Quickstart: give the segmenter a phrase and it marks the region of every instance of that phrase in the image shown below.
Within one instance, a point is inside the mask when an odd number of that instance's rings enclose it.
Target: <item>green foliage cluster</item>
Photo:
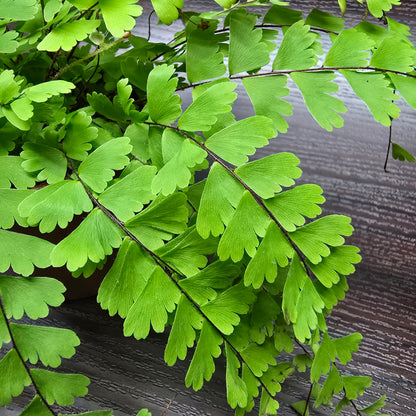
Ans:
[[[409,39],[409,29],[385,14],[397,0],[360,0],[374,16],[386,18],[387,26],[364,22],[344,30],[344,20],[316,9],[306,16],[278,1],[216,1],[226,10],[201,14],[182,11],[183,0],[151,0],[156,14],[165,25],[181,17],[186,26],[169,44],[154,43],[130,33],[143,9],[133,0],[0,0],[0,273],[0,341],[10,348],[0,361],[0,406],[6,405],[28,385],[34,386],[34,399],[20,415],[56,415],[53,404],[66,406],[87,392],[88,379],[83,375],[54,372],[34,365],[56,368],[74,353],[79,340],[71,330],[18,323],[24,313],[33,320],[47,316],[49,306],[62,304],[64,285],[49,277],[31,277],[35,269],[65,266],[75,276],[91,276],[115,250],[117,254],[100,287],[97,299],[103,309],[124,319],[124,335],[141,339],[170,328],[164,359],[169,366],[192,355],[184,384],[198,391],[213,376],[217,357],[225,355],[227,399],[237,416],[252,410],[257,400],[260,415],[277,415],[282,382],[294,371],[308,371],[311,387],[308,397],[292,406],[300,415],[308,415],[313,407],[334,404],[334,415],[349,405],[359,415],[375,415],[384,405],[384,396],[364,409],[356,401],[372,383],[369,377],[344,375],[341,368],[358,349],[362,336],[356,333],[340,338],[330,337],[325,319],[349,289],[346,280],[360,260],[359,249],[344,243],[354,230],[348,217],[340,215],[321,216],[322,189],[316,184],[295,185],[302,173],[296,155],[281,152],[256,160],[251,157],[287,128],[292,106],[287,100],[289,78],[294,82],[316,122],[328,131],[342,126],[346,107],[336,94],[338,77],[345,78],[359,98],[364,101],[375,120],[388,127],[400,111],[395,101],[401,96],[416,109],[416,49]],[[237,121],[231,112],[240,80],[251,101],[256,115]],[[79,215],[82,222],[56,245],[29,232],[34,227],[44,234],[67,226]],[[414,161],[413,156],[394,142],[393,157]],[[192,104],[183,109],[179,91],[192,88]],[[333,44],[325,54],[319,39],[328,36]],[[262,17],[251,12],[249,6],[265,6]],[[195,181],[195,173],[208,168],[206,179]],[[85,413],[96,416],[108,416],[111,410]],[[346,1],[338,1],[344,13]]]

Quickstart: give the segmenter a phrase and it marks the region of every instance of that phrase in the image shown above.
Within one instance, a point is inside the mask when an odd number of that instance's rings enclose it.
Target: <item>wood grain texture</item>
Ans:
[[[344,301],[339,304],[328,321],[332,336],[342,336],[355,331],[361,332],[364,337],[361,348],[348,368],[352,374],[370,375],[373,379],[369,400],[376,399],[378,394],[386,393],[388,397],[385,412],[393,416],[416,416],[416,221],[415,211],[416,195],[416,166],[391,160],[389,164],[389,174],[382,171],[388,138],[388,129],[374,122],[366,107],[352,94],[347,85],[343,84],[339,93],[349,110],[345,117],[345,127],[329,133],[321,129],[305,109],[301,96],[295,92],[289,97],[296,111],[289,121],[288,133],[279,135],[268,148],[261,150],[257,156],[283,151],[292,151],[301,159],[302,183],[316,183],[323,187],[327,201],[324,207],[324,214],[337,213],[351,216],[356,232],[347,242],[361,247],[363,259],[355,274],[349,278],[350,289]],[[135,415],[141,407],[148,407],[155,416],[160,415],[171,399],[177,397],[165,415],[214,416],[234,415],[226,402],[223,361],[219,360],[213,380],[199,392],[193,392],[184,388],[185,362],[170,368],[162,361],[166,336],[154,334],[144,341],[123,338],[121,320],[108,317],[92,299],[68,302],[54,312],[45,321],[53,325],[71,328],[77,332],[82,342],[75,359],[65,361],[61,370],[71,372],[79,371],[91,378],[90,395],[77,401],[73,411],[82,411],[100,408],[113,408],[117,416]],[[402,117],[394,123],[394,138],[411,152],[416,153],[415,113],[400,102]],[[295,415],[289,407],[290,402],[307,398],[307,385],[300,376],[291,378],[278,397],[281,404],[281,415]],[[412,31],[416,33],[416,1],[404,1],[403,7],[395,9],[394,16],[411,26]],[[235,109],[238,119],[252,114],[252,108],[246,95],[242,92]],[[335,0],[311,2],[294,1],[292,6],[308,7],[317,6],[337,13]],[[27,398],[23,395],[5,409],[0,409],[0,416],[16,415]],[[360,16],[361,8],[350,1],[351,6],[347,20],[350,25]],[[210,8],[212,2],[185,1],[185,9]],[[163,31],[152,31],[152,41],[162,40],[170,35]],[[325,415],[331,412],[324,410],[313,410],[312,415]],[[148,33],[144,22],[138,29],[138,33]],[[180,27],[175,23],[172,33]]]

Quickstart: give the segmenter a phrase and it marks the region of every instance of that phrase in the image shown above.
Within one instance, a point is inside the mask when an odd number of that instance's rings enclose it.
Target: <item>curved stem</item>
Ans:
[[[7,319],[1,296],[0,297],[0,309],[4,319],[9,335],[13,348],[16,352],[29,377],[37,395],[38,395],[46,407],[53,416],[58,416],[50,406],[45,399],[39,389],[30,371],[30,369],[27,365],[20,352],[17,345],[12,331],[10,325],[8,318]]]

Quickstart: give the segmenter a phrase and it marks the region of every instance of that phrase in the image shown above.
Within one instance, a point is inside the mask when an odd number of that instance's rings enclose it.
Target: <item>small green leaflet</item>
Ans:
[[[354,29],[349,29],[342,32],[336,37],[334,42],[327,54],[324,62],[324,66],[335,67],[349,66],[366,67],[368,66],[368,60],[371,48],[374,46],[374,41],[364,33]]]
[[[227,362],[226,367],[226,378],[227,398],[228,402],[232,408],[236,408],[238,406],[243,408],[247,406],[248,396],[247,387],[242,378],[240,378],[239,373],[240,364],[239,360],[227,342],[225,345],[225,354]]]
[[[6,276],[2,275],[0,278],[0,291],[6,314],[6,318],[21,319],[24,313],[31,319],[36,319],[46,317],[50,311],[48,306],[60,306],[64,300],[62,293],[66,290],[64,285],[57,280],[51,278],[41,277],[36,277],[30,278]]]
[[[32,117],[32,113],[33,107],[28,103],[26,99],[21,100],[17,100],[12,103],[13,107],[12,109],[10,105],[5,107],[1,107],[0,109],[2,113],[2,116],[6,117],[10,124],[22,131],[26,131],[30,130],[31,124],[28,118]],[[25,114],[24,117],[27,120],[24,120],[17,115],[16,112],[20,114]]]
[[[81,183],[77,181],[68,180],[47,186],[31,194],[19,204],[19,213],[22,217],[26,217],[29,225],[34,226],[39,223],[39,230],[43,233],[53,231],[57,225],[62,229],[67,227],[68,223],[72,221],[74,215],[79,215],[83,212],[88,212],[92,210],[93,206]]]
[[[226,82],[222,82],[213,85],[196,98],[190,106],[184,112],[178,122],[178,128],[183,130],[196,131],[204,131],[208,130],[217,122],[217,118],[219,114],[231,112],[233,102],[237,98],[237,94],[232,92],[238,84]]]
[[[188,211],[186,205],[186,196],[182,193],[177,193],[164,197],[160,195],[144,210],[126,222],[125,225],[136,237],[142,243],[151,250],[156,249],[164,245],[164,241],[171,240],[174,234],[179,234],[185,231],[188,218]]]
[[[413,45],[399,38],[393,37],[386,37],[381,43],[374,52],[370,61],[370,65],[377,68],[386,68],[393,71],[407,72],[411,72],[415,64],[416,50]]]
[[[7,189],[0,189],[0,228],[7,229],[12,228],[15,222],[21,226],[26,227],[28,226],[26,219],[19,215],[18,206],[22,200],[31,195],[35,191],[31,190]]]
[[[104,191],[107,185],[107,182],[113,178],[116,170],[121,170],[129,163],[129,159],[127,155],[132,150],[132,146],[129,144],[130,139],[126,137],[121,137],[109,141],[103,144],[90,154],[88,156],[79,166],[78,171],[80,178],[90,187],[96,192],[100,193]]]
[[[314,8],[306,18],[305,23],[308,25],[325,29],[329,31],[336,31],[334,32],[341,31],[344,27],[344,20],[341,18],[325,12],[321,10]]]
[[[229,70],[230,75],[259,69],[268,63],[270,59],[267,45],[262,40],[262,29],[253,29],[257,21],[257,16],[253,14],[248,14],[245,9],[241,8],[230,12],[230,22]]]
[[[359,333],[353,333],[348,335],[341,338],[333,339],[333,343],[336,349],[338,358],[340,362],[344,365],[351,361],[352,357],[352,353],[357,352],[363,336]]]
[[[307,262],[310,269],[324,286],[328,288],[334,284],[338,283],[340,279],[340,275],[349,275],[355,272],[355,267],[352,265],[361,262],[361,256],[358,254],[359,250],[356,246],[343,246],[336,247],[331,247],[329,256],[323,258],[322,261],[317,264]]]
[[[97,138],[98,130],[96,127],[91,127],[92,118],[83,111],[78,111],[70,120],[65,129],[65,136],[63,142],[63,149],[68,157],[76,160],[83,161],[88,156],[88,152],[92,147],[91,142]]]
[[[82,41],[100,25],[100,21],[96,20],[76,20],[60,24],[53,28],[51,32],[47,34],[37,46],[38,50],[44,51],[55,52],[61,48],[66,51],[68,51],[76,45],[77,41]]]
[[[220,38],[211,31],[209,30],[196,29],[191,32],[188,38],[186,53],[186,70],[189,81],[192,83],[222,76],[226,71],[226,67],[224,63],[224,55],[219,51],[220,47],[218,41]]]
[[[222,234],[224,230],[224,225],[228,224],[234,214],[234,209],[238,204],[243,194],[244,189],[242,185],[235,179],[231,175],[227,170],[218,163],[214,162],[210,170],[207,181],[206,181],[201,199],[196,224],[198,232],[203,238],[208,238],[209,235],[217,236]]]
[[[35,16],[39,6],[37,0],[19,0],[16,4],[15,0],[0,0],[0,18],[8,20],[17,21],[21,20],[24,21],[30,20]]]
[[[152,4],[157,15],[161,21],[165,24],[170,25],[173,21],[177,19],[179,10],[183,7],[183,0],[151,0]]]
[[[202,388],[204,379],[208,381],[210,380],[215,370],[214,358],[218,358],[221,354],[221,350],[220,346],[223,341],[222,337],[208,321],[204,320],[196,349],[186,375],[185,380],[186,387],[192,386],[195,391],[196,391]]]
[[[343,17],[345,13],[347,8],[346,1],[347,0],[338,0],[338,2],[342,15]]]
[[[33,236],[0,229],[0,272],[6,272],[11,266],[15,273],[25,276],[32,274],[34,270],[34,266],[41,268],[45,268],[51,265],[50,255],[54,245],[48,241]],[[26,249],[30,246],[30,250]]]
[[[25,189],[33,187],[36,183],[34,177],[27,172],[21,165],[24,160],[18,156],[0,156],[0,188],[5,188],[9,189],[13,184],[15,188],[20,189]]]
[[[401,1],[402,0],[366,0],[366,3],[369,10],[374,16],[380,18],[383,16],[383,12],[387,12],[391,9],[393,5],[400,5]]]
[[[149,203],[155,196],[151,189],[151,185],[156,173],[156,167],[152,166],[140,166],[132,172],[116,182],[108,188],[99,196],[98,201],[115,214],[117,218],[124,222],[133,217],[135,212],[141,211],[144,205]]]
[[[319,205],[324,203],[325,199],[322,195],[322,190],[318,185],[308,184],[299,186],[278,194],[272,198],[264,201],[265,205],[273,214],[277,220],[286,231],[295,231],[297,226],[305,225],[305,217],[310,218],[314,218],[319,215],[322,211]]]
[[[121,245],[116,258],[111,268],[106,275],[100,286],[98,293],[97,300],[101,305],[102,309],[107,309],[111,317],[117,313],[124,319],[127,315],[128,311],[144,288],[148,279],[152,272],[155,266],[154,262],[146,252],[138,244],[127,237]]]
[[[165,362],[170,366],[174,365],[179,357],[180,361],[186,358],[188,348],[193,347],[196,336],[195,330],[201,330],[203,319],[201,315],[195,308],[184,294],[181,294],[174,320],[169,336],[164,355]]]
[[[174,66],[168,66],[164,64],[156,67],[150,72],[147,83],[147,105],[150,117],[155,123],[166,124],[170,124],[176,120],[182,113],[181,106],[181,99],[178,94],[174,94],[177,86],[178,80],[177,78],[171,78],[175,70]]]
[[[269,368],[269,366],[273,366],[276,365],[276,361],[275,356],[278,354],[273,344],[269,339],[264,344],[260,345],[255,343],[251,343],[245,348],[239,352],[247,365],[256,377],[262,377]]]
[[[50,416],[50,411],[46,406],[42,400],[37,394],[31,402],[30,402],[19,416]]]
[[[22,83],[21,79],[18,83],[15,79],[13,70],[3,70],[0,74],[0,104],[6,104],[10,102],[14,98],[18,96],[20,87],[18,86]]]
[[[25,361],[29,360],[31,364],[35,364],[40,360],[44,366],[50,366],[55,368],[61,365],[61,358],[71,358],[75,353],[75,347],[80,344],[80,340],[73,331],[67,329],[41,326],[26,325],[11,323],[10,327],[18,349],[20,353]]]
[[[48,404],[52,405],[56,402],[58,405],[67,406],[74,403],[74,397],[81,397],[86,395],[88,391],[87,387],[90,382],[88,378],[80,374],[67,374],[57,373],[42,369],[31,369],[30,372],[40,392],[45,398]]]
[[[333,342],[327,333],[324,333],[321,343],[314,357],[311,369],[310,376],[311,383],[318,382],[321,376],[321,374],[325,375],[329,373],[331,367],[331,363],[335,361],[337,351],[335,346]]]
[[[215,0],[218,4],[226,9],[230,8],[231,6],[237,2],[237,0]]]
[[[50,98],[62,94],[67,94],[71,92],[71,90],[75,88],[74,84],[70,82],[61,80],[53,80],[47,82],[41,83],[27,88],[22,91],[22,94],[25,94],[28,99],[35,102],[39,103],[47,101]]]
[[[358,410],[360,411],[360,412],[370,416],[378,414],[377,413],[377,411],[384,407],[386,403],[386,395],[382,395],[377,401],[366,407]]]
[[[4,406],[11,403],[12,397],[20,395],[23,391],[24,387],[30,385],[31,381],[22,362],[21,362],[16,350],[12,349],[0,360],[0,406]]]
[[[27,142],[23,146],[23,150],[21,153],[21,157],[26,160],[22,163],[22,167],[28,172],[39,172],[36,177],[40,181],[46,181],[51,184],[64,180],[67,169],[67,161],[65,156],[61,151],[56,148],[41,144]]]
[[[353,228],[350,223],[351,219],[348,217],[340,215],[329,215],[299,228],[295,231],[290,233],[290,237],[312,263],[317,265],[322,259],[322,257],[327,257],[330,253],[329,246],[335,247],[344,244],[345,240],[342,236],[349,236],[352,234]]]
[[[311,114],[321,127],[329,131],[333,131],[333,127],[339,128],[343,126],[343,118],[337,113],[343,113],[347,111],[341,100],[329,94],[338,92],[338,85],[332,82],[336,77],[334,73],[322,71],[315,73],[292,73],[291,77],[300,89],[306,104]]]
[[[238,166],[243,164],[248,161],[247,155],[251,155],[255,153],[257,148],[263,147],[268,144],[268,140],[276,136],[276,132],[272,125],[272,120],[263,116],[252,116],[241,120],[223,129],[209,137],[205,144],[206,147],[228,162]]]
[[[316,35],[309,30],[310,26],[304,24],[304,22],[300,20],[292,25],[286,32],[273,63],[273,70],[280,70],[285,69],[296,70],[309,68],[315,65],[318,60],[315,48]]]
[[[112,0],[99,0],[99,5],[97,6],[101,11],[105,24],[110,33],[115,37],[122,37],[125,31],[129,31],[135,27],[135,19],[133,18],[142,15],[142,7],[136,4],[136,0],[118,0],[116,3]]]
[[[0,314],[0,350],[2,347],[3,343],[6,344],[10,342],[11,341],[10,336],[10,334],[4,317],[3,314]]]
[[[273,398],[263,389],[262,388],[262,393],[260,401],[260,408],[259,415],[264,416],[273,415],[277,415],[277,411],[279,408],[279,402]]]
[[[293,10],[276,4],[271,7],[267,12],[264,18],[263,23],[272,23],[276,25],[291,25],[302,19],[302,12],[297,10]]]
[[[271,295],[271,294],[265,291],[262,291],[257,294],[257,299],[253,306],[250,314],[249,329],[251,339],[258,344],[263,344],[267,336],[274,333],[274,324],[280,311],[281,305],[279,305]]]
[[[87,96],[87,100],[91,107],[98,113],[111,120],[118,122],[125,122],[129,115],[125,113],[120,103],[119,96],[115,96],[112,102],[106,95],[93,91],[91,95],[89,93]]]
[[[358,97],[364,101],[373,115],[374,119],[385,126],[391,126],[391,118],[396,118],[399,116],[400,110],[393,102],[399,98],[393,91],[388,80],[386,78],[384,74],[378,73],[364,73],[347,70],[341,70],[341,72],[345,77]]]
[[[288,187],[294,185],[296,179],[300,177],[302,172],[297,166],[300,163],[299,160],[294,154],[282,152],[265,157],[245,164],[236,169],[235,172],[242,180],[262,198],[272,198],[277,193],[281,191],[283,187]]]
[[[156,267],[146,283],[146,285],[129,311],[124,323],[124,335],[129,336],[133,335],[136,339],[143,339],[147,337],[151,326],[155,332],[159,333],[163,332],[167,323],[169,313],[174,311],[179,300],[181,293],[179,289],[175,284],[160,267]]]
[[[262,77],[244,78],[242,81],[253,105],[256,114],[268,117],[272,119],[274,128],[283,133],[287,132],[288,124],[283,117],[292,115],[293,111],[293,106],[278,97],[286,97],[289,93],[289,89],[285,87],[287,80],[287,76],[266,76]]]
[[[149,409],[141,409],[136,416],[152,416],[152,414],[147,410]],[[111,415],[106,415],[102,414],[104,415],[95,415],[97,416],[109,416]],[[90,415],[93,416],[94,416],[94,415]],[[79,416],[81,416],[80,414]]]
[[[229,335],[234,331],[234,326],[238,325],[240,321],[240,317],[239,315],[247,313],[251,304],[255,300],[255,295],[251,288],[246,288],[242,282],[226,290],[220,294],[213,300],[202,306],[201,310],[214,325],[225,335]]]
[[[394,86],[403,97],[409,105],[416,109],[416,78],[408,77],[391,73],[388,73],[389,78],[390,78],[394,85]]]
[[[338,300],[343,300],[345,297],[345,293],[348,289],[348,285],[346,279],[343,275],[338,276],[340,279],[338,283],[334,284],[329,288],[325,287],[319,280],[314,280],[314,285],[319,295],[324,302],[327,310],[330,311],[333,307],[337,305]]]
[[[265,236],[261,242],[255,254],[248,264],[244,277],[244,284],[247,286],[251,284],[256,290],[261,287],[265,279],[272,284],[277,276],[278,269],[277,265],[284,267],[288,264],[288,260],[293,256],[293,249],[288,240],[277,226],[276,223],[271,221],[268,226]]]
[[[394,159],[402,161],[407,161],[411,163],[415,162],[415,158],[412,154],[402,147],[396,143],[392,141],[392,155]]]
[[[66,264],[69,271],[75,271],[85,265],[89,258],[92,262],[97,263],[112,253],[113,248],[118,248],[122,242],[122,230],[109,218],[100,210],[95,209],[82,222],[74,231],[58,243],[51,254],[51,259],[53,267],[60,267]]]
[[[170,195],[178,188],[182,189],[188,186],[192,176],[190,169],[202,163],[205,159],[207,155],[207,152],[188,139],[184,139],[178,151],[159,171],[156,175],[152,183],[152,191],[155,195],[160,192],[164,195]]]
[[[268,226],[270,219],[266,212],[258,204],[249,191],[245,191],[238,205],[234,215],[228,224],[226,229],[218,245],[218,254],[221,261],[231,258],[234,262],[240,261],[243,257],[245,252],[251,257],[253,257],[259,244],[257,236],[263,237]]]
[[[366,388],[370,387],[372,383],[371,377],[363,376],[342,376],[342,380],[344,387],[346,396],[349,400],[353,400],[357,399],[358,395],[362,395]]]
[[[320,393],[315,401],[314,406],[316,408],[322,404],[329,404],[333,396],[341,392],[343,388],[343,384],[339,373],[336,367],[333,365],[330,373],[326,379],[323,385]]]

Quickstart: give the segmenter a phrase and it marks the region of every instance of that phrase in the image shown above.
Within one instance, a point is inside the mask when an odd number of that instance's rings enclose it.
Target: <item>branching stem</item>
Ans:
[[[10,325],[8,318],[7,319],[1,296],[0,297],[0,309],[4,319],[9,335],[13,348],[17,352],[18,357],[25,369],[25,370],[29,377],[37,395],[38,395],[46,407],[53,416],[59,416],[51,407],[43,396],[38,387],[30,371],[30,369],[27,365],[21,354],[17,345],[12,331]]]

